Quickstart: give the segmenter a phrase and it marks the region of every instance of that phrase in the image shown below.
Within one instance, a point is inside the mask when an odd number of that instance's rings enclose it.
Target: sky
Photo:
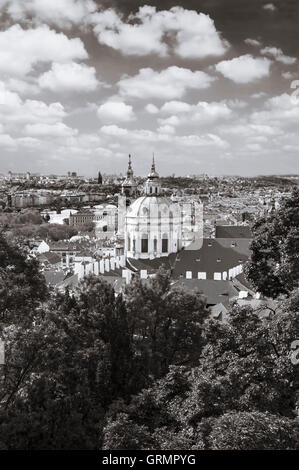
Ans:
[[[134,173],[142,176],[149,172],[153,152],[160,175],[185,175],[192,174],[227,175],[288,174],[299,173],[299,26],[299,0],[276,0],[272,3],[261,0],[211,0],[159,1],[34,0],[0,0],[0,173],[28,171],[41,174],[76,172],[81,175],[96,176],[97,172],[108,173],[126,173],[128,154],[132,154]]]

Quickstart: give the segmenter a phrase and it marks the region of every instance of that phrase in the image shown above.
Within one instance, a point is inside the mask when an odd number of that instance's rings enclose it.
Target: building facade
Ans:
[[[155,168],[155,163],[153,158],[151,170],[144,185],[144,195],[136,199],[127,207],[123,196],[120,201],[121,205],[119,208],[119,220],[123,221],[123,228],[125,252],[126,258],[145,259],[151,259],[165,257],[172,253],[176,253],[193,242],[197,239],[202,239],[203,233],[203,208],[201,202],[197,201],[187,202],[173,202],[162,194],[160,178]],[[122,232],[119,226],[119,232]]]

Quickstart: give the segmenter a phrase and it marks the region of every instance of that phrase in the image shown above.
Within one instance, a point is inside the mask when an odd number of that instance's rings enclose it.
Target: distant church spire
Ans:
[[[132,167],[131,156],[129,153],[128,164],[127,175],[122,184],[122,194],[124,194],[128,196],[131,196],[136,193],[137,186],[136,182],[134,178],[134,173]]]
[[[155,162],[154,153],[153,156],[151,168],[151,170],[149,174],[145,183],[145,194],[148,195],[152,196],[156,196],[160,194],[161,187],[159,175],[156,171],[155,166]]]
[[[155,165],[154,152],[153,155],[152,164],[151,171],[154,172],[155,172]]]
[[[128,165],[127,176],[128,178],[132,178],[133,176],[133,172],[131,160],[131,156],[129,153]]]

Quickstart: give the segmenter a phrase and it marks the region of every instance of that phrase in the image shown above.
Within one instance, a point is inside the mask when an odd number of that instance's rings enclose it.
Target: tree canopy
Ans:
[[[256,221],[252,228],[254,237],[251,247],[252,253],[251,258],[246,267],[246,274],[248,278],[257,289],[264,295],[270,297],[275,298],[281,294],[288,294],[294,289],[299,286],[299,189],[293,191],[291,197],[284,200],[279,209]]]

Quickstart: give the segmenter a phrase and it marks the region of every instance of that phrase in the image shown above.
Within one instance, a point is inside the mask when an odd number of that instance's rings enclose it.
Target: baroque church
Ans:
[[[203,238],[203,207],[201,201],[183,201],[175,202],[164,196],[159,175],[156,171],[154,157],[151,168],[140,196],[138,197],[138,187],[132,168],[131,156],[129,156],[127,175],[122,184],[122,192],[118,200],[118,235],[124,239],[125,254],[126,258],[141,259],[150,259],[166,257],[181,250],[194,242]]]

